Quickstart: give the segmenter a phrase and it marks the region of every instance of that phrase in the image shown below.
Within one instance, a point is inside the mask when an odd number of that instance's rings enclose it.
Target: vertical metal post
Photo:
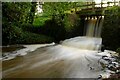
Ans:
[[[88,7],[88,1],[87,3],[87,9]]]
[[[103,3],[102,0],[101,1],[101,9],[103,6],[102,7]]]
[[[120,0],[118,3],[118,6],[120,6]]]
[[[96,10],[95,9],[95,2],[92,1],[92,11]]]

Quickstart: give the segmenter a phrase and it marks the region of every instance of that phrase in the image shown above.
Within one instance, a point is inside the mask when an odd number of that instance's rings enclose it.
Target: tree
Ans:
[[[2,5],[2,32],[3,44],[8,44],[8,43],[10,44],[16,42],[18,39],[19,41],[19,39],[21,35],[21,24],[28,23],[29,21],[29,19],[27,17],[30,11],[31,7],[31,3],[29,2],[8,2],[10,3],[6,2],[3,2]]]
[[[2,5],[3,9],[2,7],[3,21],[3,22],[14,23],[24,23],[28,21],[27,18],[28,13],[30,12],[31,6],[30,8],[31,4],[32,3],[26,2],[28,3],[24,2],[12,2],[6,3],[8,2],[3,2]]]
[[[29,16],[29,23],[32,24],[33,23],[35,14],[36,8],[37,3],[35,2],[31,2],[31,8]]]

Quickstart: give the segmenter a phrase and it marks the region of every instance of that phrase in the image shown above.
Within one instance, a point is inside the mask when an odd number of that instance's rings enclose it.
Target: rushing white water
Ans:
[[[62,46],[63,45],[70,47],[75,47],[80,49],[93,50],[100,50],[101,48],[102,38],[93,38],[82,36],[84,37],[82,37],[78,36],[80,37],[76,37],[69,39],[67,39],[62,42]]]
[[[93,37],[94,36],[95,26],[97,20],[96,19],[92,19],[88,21],[88,24],[86,30],[86,36]]]
[[[53,43],[47,44],[37,44],[27,45],[23,45],[25,48],[15,51],[9,52],[4,53],[5,56],[0,59],[4,60],[2,61],[9,60],[16,58],[18,56],[23,56],[30,52],[34,51],[39,48],[42,47],[50,46],[55,45],[54,41]]]
[[[94,37],[100,37],[101,35],[101,30],[104,18],[104,16],[99,16],[98,18],[94,18],[87,20],[87,26],[85,26],[85,36]]]
[[[70,47],[62,45],[57,45],[55,46],[45,47],[41,49],[41,48],[34,51],[33,54],[27,55],[27,56],[22,58],[22,60],[20,59],[15,60],[15,59],[7,63],[8,65],[3,67],[8,67],[10,68],[7,69],[3,71],[3,76],[5,77],[9,77],[14,78],[12,77],[21,78],[97,78],[100,74],[106,78],[110,75],[110,72],[106,70],[107,71],[101,70],[103,69],[99,62],[106,63],[106,61],[102,59],[101,60],[102,55],[111,55],[107,52],[104,52],[98,53],[98,51],[89,50],[85,50],[73,47]],[[15,65],[12,67],[9,67],[11,65]],[[19,62],[19,66],[18,64]],[[45,50],[42,50],[43,49]]]
[[[62,45],[68,46],[71,47],[75,47],[80,49],[93,50],[100,50],[101,49],[102,39],[101,37],[100,39],[102,25],[103,21],[104,18],[101,16],[97,17],[99,18],[93,18],[88,20],[87,19],[88,23],[85,29],[85,36],[82,37],[80,36],[69,39],[64,40],[62,43]]]

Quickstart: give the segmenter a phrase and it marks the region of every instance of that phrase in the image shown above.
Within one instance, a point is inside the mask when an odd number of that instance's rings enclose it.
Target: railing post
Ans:
[[[111,6],[110,5],[110,2],[107,2],[107,7]]]
[[[87,9],[88,7],[88,1],[87,3]]]
[[[101,2],[101,9],[103,6],[102,7],[103,4],[101,0]]]
[[[95,8],[95,4],[96,3],[92,2],[92,11],[96,10],[93,8]]]
[[[116,5],[116,1],[114,0],[114,7]]]
[[[118,6],[120,6],[120,0],[118,3]]]
[[[74,4],[75,10],[75,14],[77,11],[77,5],[76,7],[77,2],[75,2]]]

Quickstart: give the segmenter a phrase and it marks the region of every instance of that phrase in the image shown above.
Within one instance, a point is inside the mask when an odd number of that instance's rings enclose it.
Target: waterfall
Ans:
[[[102,24],[104,19],[103,16],[99,16],[98,18],[92,18],[87,20],[87,26],[85,26],[85,36],[92,37],[100,37],[101,36],[101,32]]]
[[[86,36],[93,37],[95,29],[95,25],[97,24],[94,24],[98,21],[96,19],[92,19],[88,21],[88,24],[86,30]]]
[[[103,17],[101,16],[97,17],[99,18],[95,18],[95,17],[90,19],[90,16],[89,19],[86,19],[87,25],[83,28],[85,28],[84,32],[84,36],[80,36],[64,40],[62,43],[62,45],[69,46],[67,47],[72,47],[81,49],[90,50],[98,50],[96,51],[101,50],[101,48],[102,38],[100,37],[101,33],[101,30],[103,21]]]

